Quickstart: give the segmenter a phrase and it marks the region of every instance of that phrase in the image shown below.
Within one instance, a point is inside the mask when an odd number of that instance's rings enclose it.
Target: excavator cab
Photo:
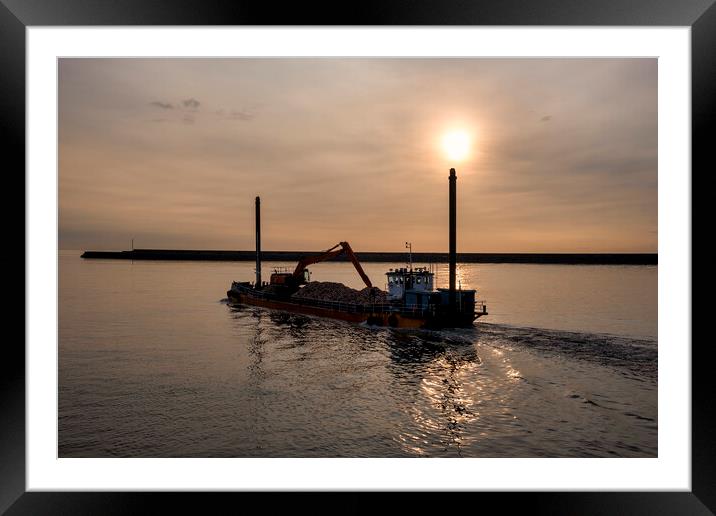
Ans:
[[[291,281],[293,277],[292,273],[275,272],[270,275],[270,285],[288,285]]]
[[[301,275],[295,275],[294,273],[275,270],[270,277],[270,285],[289,286],[295,288],[310,281],[310,271],[304,268]]]

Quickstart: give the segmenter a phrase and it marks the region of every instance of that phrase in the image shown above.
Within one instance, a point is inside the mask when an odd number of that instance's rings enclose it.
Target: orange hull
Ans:
[[[263,299],[230,290],[228,294],[231,300],[237,303],[290,312],[342,320],[357,323],[366,323],[378,326],[386,326],[400,328],[425,328],[428,322],[426,318],[420,317],[413,317],[398,313],[360,313],[348,312],[327,308],[311,306],[277,300]]]

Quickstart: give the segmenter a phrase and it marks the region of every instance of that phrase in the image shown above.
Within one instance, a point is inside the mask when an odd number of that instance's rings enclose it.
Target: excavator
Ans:
[[[342,255],[346,255],[350,259],[366,286],[372,289],[372,283],[364,271],[351,247],[348,242],[339,242],[339,243],[320,254],[306,257],[300,259],[293,273],[289,272],[275,272],[270,275],[270,285],[279,286],[284,286],[292,289],[296,289],[309,281],[309,272],[307,268],[310,265],[328,260]]]

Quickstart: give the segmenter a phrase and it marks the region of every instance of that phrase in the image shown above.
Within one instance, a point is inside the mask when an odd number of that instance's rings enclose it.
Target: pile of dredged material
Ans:
[[[367,287],[359,291],[346,286],[340,283],[330,282],[314,282],[308,283],[291,296],[297,298],[359,304],[387,303],[387,293],[376,287],[369,288]]]

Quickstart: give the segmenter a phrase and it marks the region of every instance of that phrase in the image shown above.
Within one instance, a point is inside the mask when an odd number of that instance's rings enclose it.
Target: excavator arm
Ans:
[[[372,284],[366,273],[364,271],[361,265],[352,249],[348,243],[349,242],[341,242],[340,244],[346,254],[349,258],[353,264],[358,273],[368,288],[372,288]]]
[[[343,249],[336,249],[341,245],[337,243],[337,245],[329,249],[318,255],[304,257],[300,259],[293,273],[293,276],[298,279],[303,278],[303,272],[307,266],[331,259],[343,253]]]
[[[331,259],[345,253],[351,261],[364,282],[370,288],[372,288],[372,283],[364,271],[348,242],[341,242],[319,255],[310,256],[302,258],[298,263],[293,273],[293,277],[299,281],[303,279],[304,270],[310,265]]]

